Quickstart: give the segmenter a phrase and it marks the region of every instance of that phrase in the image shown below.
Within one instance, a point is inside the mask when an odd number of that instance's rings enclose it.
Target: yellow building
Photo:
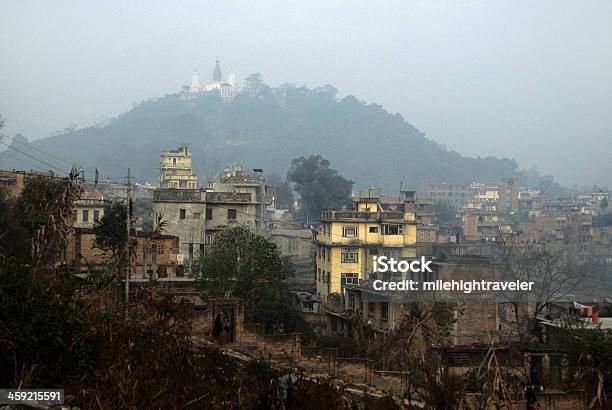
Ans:
[[[187,144],[183,144],[176,150],[167,150],[162,154],[160,164],[160,188],[165,189],[197,189],[197,176],[192,173],[192,156]]]
[[[407,259],[416,257],[416,209],[414,192],[404,191],[396,203],[384,203],[378,195],[371,192],[354,200],[354,210],[332,210],[322,212],[321,229],[316,235],[317,254],[316,259],[316,285],[317,293],[325,303],[330,294],[341,292],[344,285],[355,284],[364,279],[368,279],[373,267],[373,257],[383,255],[397,259]]]

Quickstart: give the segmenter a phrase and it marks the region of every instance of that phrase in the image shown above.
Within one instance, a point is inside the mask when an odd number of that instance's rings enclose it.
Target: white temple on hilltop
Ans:
[[[223,100],[228,101],[233,97],[236,87],[236,77],[234,73],[230,72],[225,80],[223,78],[223,74],[219,59],[216,60],[214,71],[212,75],[212,81],[206,85],[202,85],[198,72],[194,71],[192,78],[191,85],[183,87],[184,91],[191,93],[203,93],[218,92]]]

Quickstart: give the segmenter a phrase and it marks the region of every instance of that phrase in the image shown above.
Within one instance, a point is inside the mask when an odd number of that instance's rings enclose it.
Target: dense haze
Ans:
[[[190,81],[194,68],[208,81],[217,55],[225,69],[236,71],[239,81],[252,72],[260,72],[270,86],[290,82],[313,87],[330,83],[338,88],[340,96],[352,94],[399,113],[435,141],[466,155],[514,157],[523,169],[535,166],[566,184],[611,184],[612,112],[612,3],[608,2],[339,2],[181,2],[179,6],[166,2],[48,2],[14,1],[4,4],[0,19],[0,46],[3,54],[0,69],[0,111],[8,120],[4,132],[10,135],[20,132],[35,140],[72,124],[86,126],[120,114],[140,100],[175,92]]]

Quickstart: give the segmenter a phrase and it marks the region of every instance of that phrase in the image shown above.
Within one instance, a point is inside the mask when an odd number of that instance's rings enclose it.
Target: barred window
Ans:
[[[341,262],[344,263],[357,263],[358,261],[358,253],[357,249],[351,248],[344,248],[343,250],[342,248],[341,258]]]
[[[341,273],[341,286],[343,287],[347,285],[358,284],[358,274],[356,273]]]
[[[403,233],[403,226],[398,224],[384,224],[383,227],[383,235],[402,235]]]

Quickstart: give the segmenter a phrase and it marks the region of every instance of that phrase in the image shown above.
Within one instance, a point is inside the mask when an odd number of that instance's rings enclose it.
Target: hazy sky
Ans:
[[[612,184],[612,1],[376,1],[152,1],[4,1],[0,15],[0,111],[7,119],[6,134],[22,133],[32,140],[73,124],[84,126],[118,115],[142,99],[173,93],[189,82],[195,68],[205,77],[211,75],[216,55],[226,70],[235,70],[239,81],[251,72],[260,72],[270,86],[288,82],[309,86],[334,84],[342,95],[352,94],[401,114],[432,139],[466,155],[513,156],[523,168],[538,167],[541,172],[553,174],[561,183]]]

